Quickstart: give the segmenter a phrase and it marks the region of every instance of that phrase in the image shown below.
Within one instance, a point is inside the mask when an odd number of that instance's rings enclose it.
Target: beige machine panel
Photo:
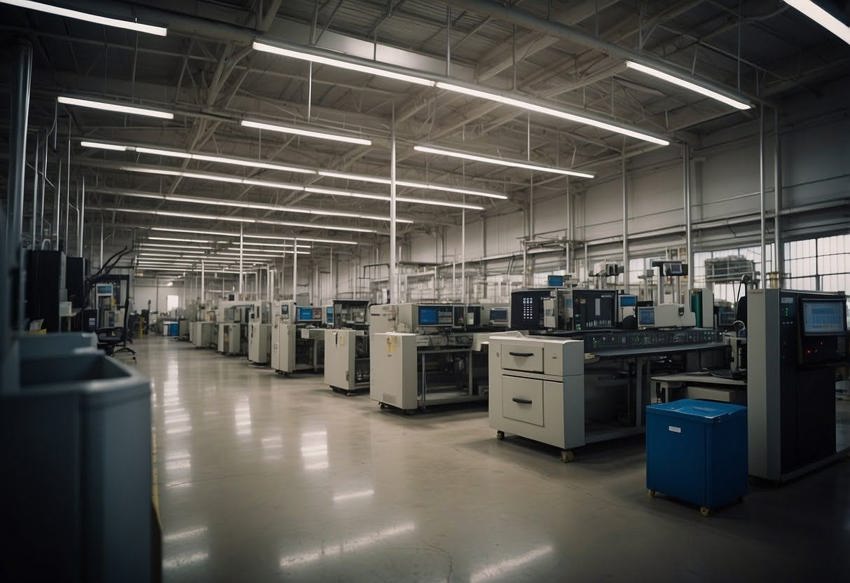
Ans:
[[[544,350],[543,346],[537,346],[526,343],[520,344],[521,343],[513,344],[507,343],[502,345],[501,356],[501,367],[504,369],[540,373],[544,372]]]
[[[503,375],[502,380],[502,413],[504,417],[542,427],[544,422],[544,409],[543,380]]]

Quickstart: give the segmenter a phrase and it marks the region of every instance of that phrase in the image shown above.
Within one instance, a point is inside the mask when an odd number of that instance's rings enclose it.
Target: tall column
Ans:
[[[244,249],[243,244],[243,225],[240,224],[239,252],[239,298],[240,300],[244,299],[242,293],[243,295],[243,283],[244,279],[243,264],[243,253]]]
[[[622,177],[622,196],[623,218],[622,230],[623,244],[623,290],[628,295],[630,287],[630,260],[628,248],[628,202],[626,164],[625,148],[623,152],[621,171]]]
[[[767,283],[766,272],[766,258],[765,253],[766,249],[765,232],[766,227],[765,214],[765,196],[764,173],[764,105],[760,106],[759,129],[759,181],[760,203],[760,237],[761,259],[761,287],[765,288]]]
[[[23,301],[25,290],[22,266],[21,240],[24,199],[24,178],[32,60],[32,46],[21,40],[14,50],[14,56],[11,64],[9,146],[9,162],[7,186],[6,242],[2,246],[3,255],[0,259],[0,354],[0,392],[10,393],[19,390],[19,354],[16,332],[23,329]]]
[[[292,301],[297,303],[297,274],[298,262],[297,245],[298,241],[295,237],[293,248],[293,272],[292,295]]]
[[[784,245],[782,241],[781,232],[782,192],[781,167],[781,153],[780,120],[779,110],[774,108],[774,127],[775,133],[774,156],[774,239],[775,243],[774,256],[774,271],[779,272],[779,287],[782,287],[782,273],[784,270]]]
[[[391,303],[400,303],[399,295],[397,256],[397,247],[396,198],[396,169],[397,161],[395,120],[393,118],[391,146],[391,178],[390,201],[390,244],[389,271]]]
[[[692,206],[691,202],[690,157],[690,152],[688,144],[683,144],[683,193],[684,199],[683,206],[686,234],[686,248],[688,268],[688,290],[692,289],[694,285],[694,272],[692,246],[692,215],[691,210]]]

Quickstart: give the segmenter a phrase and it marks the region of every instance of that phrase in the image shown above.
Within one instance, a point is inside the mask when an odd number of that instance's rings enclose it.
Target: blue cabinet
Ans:
[[[737,501],[747,493],[748,487],[746,406],[687,399],[648,406],[646,412],[647,487],[651,494],[658,492],[699,506],[704,515],[711,510]]]

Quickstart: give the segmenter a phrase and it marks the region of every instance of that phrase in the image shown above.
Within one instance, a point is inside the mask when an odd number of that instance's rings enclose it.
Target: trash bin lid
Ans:
[[[720,420],[724,417],[747,410],[744,406],[732,404],[692,399],[685,399],[647,406],[647,413],[659,414],[678,417],[686,416],[695,420],[710,423]]]

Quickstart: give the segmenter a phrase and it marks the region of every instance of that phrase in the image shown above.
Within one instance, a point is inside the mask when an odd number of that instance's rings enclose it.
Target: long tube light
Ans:
[[[291,49],[255,41],[253,45],[254,50],[335,67],[381,77],[393,79],[415,84],[433,87],[434,81],[410,74],[396,72],[383,68],[360,64],[341,59],[337,59],[299,50]]]
[[[143,108],[108,102],[77,98],[66,96],[58,96],[57,101],[63,104],[108,111],[170,120],[174,118],[174,114],[169,112],[147,108]]]
[[[850,44],[850,27],[810,0],[784,0],[785,3],[797,10],[838,37],[846,43]]]
[[[156,243],[151,243],[145,242],[138,245],[145,247],[177,248],[178,249],[196,249],[201,250],[208,249],[212,249],[212,246],[206,245],[195,245],[188,247],[185,245],[170,244]]]
[[[200,243],[212,243],[212,240],[202,239],[183,238],[171,237],[148,236],[148,240],[165,241],[185,242]]]
[[[646,133],[585,116],[511,97],[489,91],[485,91],[451,83],[441,81],[436,83],[437,87],[444,90],[471,96],[508,105],[522,109],[566,120],[588,125],[616,133],[665,146],[669,145],[669,141]]]
[[[626,67],[649,75],[692,91],[708,97],[740,110],[750,109],[753,105],[730,97],[697,84],[654,68],[634,61],[626,61]]]
[[[245,127],[309,137],[358,145],[371,146],[372,144],[371,140],[340,134],[311,130],[293,126],[274,124],[249,120],[242,120],[241,125]]]
[[[427,145],[415,145],[414,150],[421,152],[463,159],[496,165],[525,169],[533,171],[544,172],[584,178],[594,178],[593,174],[548,166],[543,166],[515,160],[489,157],[471,153],[445,149]]]
[[[278,221],[266,219],[257,219],[240,217],[212,215],[199,213],[188,213],[157,210],[133,209],[118,207],[89,207],[95,211],[118,212],[187,218],[214,221],[224,221],[253,224],[262,224],[291,227],[300,228],[333,230],[363,233],[377,233],[372,229],[331,225],[323,225],[312,223],[299,223],[284,221]],[[165,229],[174,232],[176,229]]]
[[[154,199],[195,204],[264,210],[287,213],[306,214],[318,216],[330,216],[357,219],[385,221],[390,221],[390,216],[371,215],[323,209],[313,209],[301,207],[285,206],[242,201],[234,201],[209,198],[135,191],[130,191],[105,187],[92,189],[90,191],[109,195],[135,198]],[[397,222],[408,224],[413,223],[411,219],[397,218]]]
[[[316,175],[316,170],[303,167],[285,165],[234,157],[193,153],[183,151],[132,145],[121,145],[109,143],[88,141],[81,141],[79,145],[89,148],[117,151],[130,151],[145,154],[225,164],[237,166],[286,172]]]
[[[390,178],[327,170],[317,170],[302,166],[284,165],[239,158],[220,156],[213,156],[140,145],[118,144],[107,142],[98,142],[85,140],[79,143],[83,147],[113,151],[127,151],[151,154],[184,159],[189,159],[286,172],[290,172],[356,181],[386,185],[391,183]],[[443,184],[414,181],[398,180],[396,185],[412,188],[470,195],[496,199],[507,199],[507,196],[503,194]]]
[[[385,201],[389,201],[390,197],[385,195],[328,188],[323,187],[303,186],[295,184],[243,178],[212,173],[194,172],[137,166],[121,166],[120,170],[160,175],[164,175],[215,181],[289,190],[318,194]],[[453,202],[401,197],[396,197],[396,201],[418,204],[475,210],[483,210],[482,206]]]
[[[136,22],[106,17],[38,2],[26,0],[0,0],[0,4],[5,4],[31,10],[89,22],[106,26],[134,31],[159,36],[167,36],[167,28],[158,26],[148,25]]]
[[[265,235],[250,234],[244,233],[243,238],[254,238],[270,240],[278,240],[282,241],[289,240],[297,240],[300,242],[307,242],[329,244],[358,245],[358,243],[354,241],[315,238],[295,236]],[[234,237],[240,237],[240,233],[234,233],[218,231],[190,229],[170,227],[151,227],[151,231],[165,231],[173,233],[199,234],[208,235]]]
[[[512,106],[526,110],[595,127],[623,135],[665,146],[670,145],[668,140],[640,131],[600,120],[592,117],[570,112],[522,99],[446,81],[433,79],[395,70],[386,65],[376,66],[357,63],[352,57],[337,58],[294,47],[282,47],[254,41],[253,49],[288,57],[399,80],[467,95]]]
[[[508,199],[506,195],[502,194],[448,185],[415,181],[397,180],[396,182],[397,186],[462,194],[497,199]],[[321,176],[356,181],[386,185],[391,185],[391,180],[387,178],[334,171],[325,171],[321,170],[317,172]]]

